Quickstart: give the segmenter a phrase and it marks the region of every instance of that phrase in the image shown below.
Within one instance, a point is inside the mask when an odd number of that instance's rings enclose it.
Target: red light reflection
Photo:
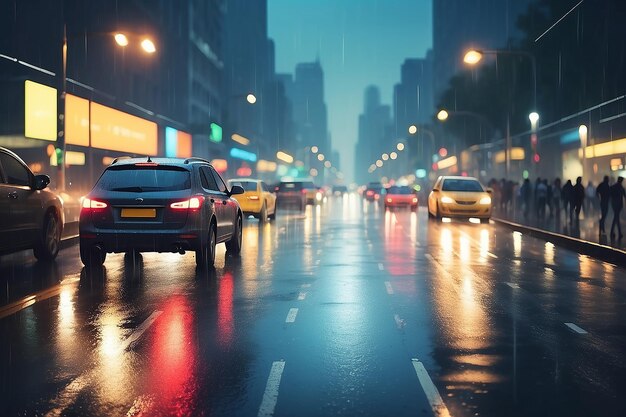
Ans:
[[[234,281],[233,275],[229,272],[226,272],[221,279],[219,283],[218,298],[218,307],[217,311],[218,315],[218,342],[222,348],[227,348],[231,346],[233,339],[234,330],[233,307]]]

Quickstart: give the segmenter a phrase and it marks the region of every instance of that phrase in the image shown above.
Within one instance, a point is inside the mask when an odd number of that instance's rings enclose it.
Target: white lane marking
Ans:
[[[385,270],[384,269],[384,267],[382,263],[378,263],[378,269],[381,271]]]
[[[508,282],[505,284],[514,289],[518,289],[520,288],[518,284],[509,282]]]
[[[274,415],[274,413],[278,397],[278,393],[282,375],[285,365],[285,360],[273,362],[271,370],[266,384],[266,388],[263,397],[257,416],[260,417],[270,417]]]
[[[74,403],[83,389],[91,383],[95,376],[95,369],[82,374],[70,382],[61,393],[51,401],[52,409],[46,413],[46,417],[61,416],[67,407]],[[160,311],[155,311],[130,335],[123,341],[119,345],[118,350],[122,351],[127,349],[137,342],[139,339],[162,312]]]
[[[393,289],[390,282],[389,281],[385,281],[384,283],[386,288],[387,293],[390,295],[394,294],[394,290]]]
[[[565,325],[573,331],[579,334],[588,334],[588,332],[583,329],[575,324],[566,322]]]
[[[298,308],[291,308],[289,311],[285,321],[287,323],[291,323],[295,322],[296,317],[298,313]]]
[[[398,330],[402,330],[405,326],[405,320],[401,318],[398,314],[395,314],[394,317],[395,322],[398,329]]]
[[[298,296],[298,301],[302,301],[303,300],[306,298],[306,292],[300,292]]]
[[[411,359],[418,378],[421,385],[435,416],[440,417],[450,417],[450,414],[438,391],[423,365],[418,359]]]
[[[311,286],[311,284],[309,283],[305,284],[302,284],[301,288],[310,288]]]

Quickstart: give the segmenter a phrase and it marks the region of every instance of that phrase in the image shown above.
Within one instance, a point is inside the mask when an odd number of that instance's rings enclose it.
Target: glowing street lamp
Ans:
[[[323,161],[324,161],[325,157],[324,154],[319,153],[317,157],[320,162]]]
[[[156,48],[155,45],[152,40],[151,40],[147,38],[143,40],[142,39],[141,46],[145,52],[151,54],[156,52]]]
[[[441,121],[445,121],[448,119],[449,115],[449,114],[444,108],[437,113],[437,119]]]
[[[539,114],[536,112],[531,112],[528,117],[531,123],[531,126],[536,126],[539,119]]]
[[[475,65],[476,64],[482,60],[483,55],[482,51],[474,50],[470,50],[465,53],[463,60],[466,63],[471,65]]]
[[[311,148],[311,152],[315,154],[316,154],[319,150],[317,146],[312,146]]]
[[[417,126],[413,125],[412,125],[410,126],[409,126],[408,130],[409,134],[414,135],[416,132],[417,134]]]
[[[251,104],[255,104],[257,100],[256,96],[254,94],[250,93],[246,96],[246,98],[247,102]]]
[[[114,38],[117,44],[120,46],[124,47],[128,45],[129,43],[128,39],[126,35],[122,33],[116,33],[114,36]]]
[[[399,151],[403,151],[405,148],[405,147],[404,143],[400,142],[396,145],[397,150]]]

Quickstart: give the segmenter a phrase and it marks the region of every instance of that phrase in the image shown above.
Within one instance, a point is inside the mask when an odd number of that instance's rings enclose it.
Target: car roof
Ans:
[[[139,163],[155,163],[161,165],[184,166],[189,166],[193,163],[204,163],[210,166],[210,162],[204,159],[195,157],[185,158],[150,157],[146,156],[147,157],[121,157],[115,158],[109,167],[117,166],[132,165]]]
[[[481,182],[477,179],[478,178],[467,176],[441,176],[442,181],[443,180],[447,179],[464,180],[473,180]]]
[[[259,179],[245,178],[231,178],[233,179],[229,179],[228,182],[254,182],[259,183],[263,181]]]

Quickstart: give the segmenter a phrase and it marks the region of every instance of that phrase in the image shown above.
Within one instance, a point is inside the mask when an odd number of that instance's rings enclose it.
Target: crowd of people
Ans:
[[[602,182],[595,186],[590,180],[585,187],[582,177],[576,178],[575,183],[568,179],[563,185],[560,178],[555,178],[552,182],[544,178],[537,178],[534,183],[527,178],[520,184],[504,179],[500,180],[492,179],[487,185],[492,189],[494,204],[494,208],[505,214],[520,210],[526,220],[531,216],[540,222],[552,218],[560,220],[564,217],[572,225],[579,225],[581,210],[587,219],[599,214],[599,235],[606,235],[606,222],[610,207],[613,214],[610,231],[611,239],[617,236],[620,240],[623,236],[620,221],[620,217],[626,197],[626,193],[623,187],[623,177],[619,176],[615,182],[611,182],[610,177],[606,175]]]

